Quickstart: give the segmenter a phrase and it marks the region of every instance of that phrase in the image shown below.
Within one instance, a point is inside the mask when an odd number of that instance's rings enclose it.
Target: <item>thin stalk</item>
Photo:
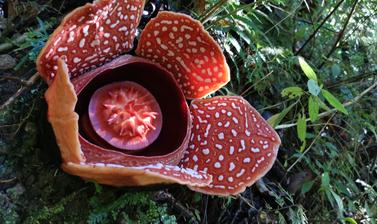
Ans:
[[[302,159],[306,154],[313,146],[317,141],[321,135],[321,134],[325,129],[326,128],[328,123],[330,123],[330,122],[333,118],[335,114],[333,114],[323,127],[322,127],[320,131],[316,136],[308,147],[300,156],[287,170],[287,173],[290,172],[291,168],[292,170],[293,168],[298,162],[302,160]]]

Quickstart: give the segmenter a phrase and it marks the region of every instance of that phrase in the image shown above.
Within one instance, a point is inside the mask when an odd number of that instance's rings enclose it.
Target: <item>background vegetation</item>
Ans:
[[[266,177],[236,197],[221,198],[194,193],[181,186],[162,186],[151,188],[121,189],[102,186],[65,174],[59,169],[60,159],[51,129],[46,120],[46,107],[43,96],[46,86],[35,73],[34,60],[50,34],[65,14],[88,1],[59,0],[0,0],[0,173],[0,223],[274,223],[377,223],[377,113],[376,107],[377,85],[377,1],[357,0],[261,0],[249,1],[245,0],[149,1],[146,7],[149,13],[144,16],[142,26],[148,20],[155,7],[187,13],[203,22],[205,27],[217,40],[223,48],[232,72],[232,82],[216,94],[241,95],[250,101],[278,131],[283,141],[277,161]]]

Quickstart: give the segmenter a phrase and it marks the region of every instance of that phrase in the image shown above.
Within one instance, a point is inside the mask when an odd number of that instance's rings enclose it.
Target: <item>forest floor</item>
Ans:
[[[377,39],[377,17],[375,12],[368,14],[370,8],[377,7],[377,3],[356,2],[357,10],[352,12],[353,0],[339,7],[335,1],[319,7],[312,0],[292,4],[288,1],[257,2],[237,1],[226,5],[225,1],[206,1],[215,8],[224,7],[216,14],[199,4],[182,3],[183,1],[148,1],[161,3],[163,7],[192,14],[206,22],[205,26],[222,44],[232,71],[232,82],[216,94],[236,93],[245,97],[273,123],[283,140],[277,161],[271,171],[260,181],[238,196],[224,198],[199,194],[179,185],[136,188],[115,188],[96,184],[65,173],[60,169],[61,159],[51,127],[47,121],[44,94],[47,87],[36,72],[35,59],[48,37],[66,14],[75,8],[90,1],[78,0],[51,1],[0,0],[0,223],[336,223],[377,223],[377,111],[374,107],[377,103],[377,49],[375,41],[370,45],[358,43]],[[303,55],[321,79],[321,85],[307,83],[304,68],[297,61],[297,55]],[[322,113],[317,113],[318,119],[312,119],[313,111],[308,102],[315,99]],[[250,33],[235,30],[232,22],[254,27]],[[313,94],[316,88],[323,93],[325,88],[338,97],[334,99]],[[313,43],[305,43],[315,32],[322,32]],[[325,25],[321,24],[327,15],[334,20]],[[235,11],[244,13],[245,17],[231,14]],[[343,26],[349,15],[352,21]],[[323,44],[330,39],[335,39],[331,44]],[[331,8],[339,11],[332,15]],[[311,8],[310,13],[306,13],[306,7]],[[366,27],[357,26],[364,23]]]

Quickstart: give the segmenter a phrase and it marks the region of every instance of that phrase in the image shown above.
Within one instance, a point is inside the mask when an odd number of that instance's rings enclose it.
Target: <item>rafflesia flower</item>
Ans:
[[[55,31],[38,57],[37,66],[39,72],[49,86],[45,95],[48,105],[48,119],[53,128],[63,161],[62,168],[68,173],[87,179],[114,186],[141,186],[153,184],[177,183],[186,185],[192,189],[204,193],[224,196],[241,192],[260,178],[270,169],[276,157],[280,141],[279,136],[247,101],[238,96],[223,96],[201,99],[225,85],[230,79],[230,72],[224,56],[219,46],[199,22],[186,15],[172,12],[161,12],[147,24],[140,37],[135,56],[127,55],[119,56],[132,49],[134,40],[145,2],[141,0],[128,1],[110,0],[97,0],[92,4],[88,4],[75,10],[65,17],[61,24]],[[190,108],[187,103],[187,99],[192,100]]]

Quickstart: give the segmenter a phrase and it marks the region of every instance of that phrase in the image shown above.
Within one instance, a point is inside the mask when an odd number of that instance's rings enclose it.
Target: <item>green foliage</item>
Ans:
[[[304,93],[303,89],[302,88],[295,86],[297,87],[288,87],[284,89],[283,89],[281,93],[282,97],[287,97],[291,99],[297,98],[301,97]]]
[[[376,2],[359,1],[339,42],[335,42],[355,1],[343,1],[340,5],[334,1],[325,2],[311,1],[255,1],[249,4],[243,4],[239,1],[230,1],[213,11],[211,16],[204,16],[206,28],[216,34],[222,45],[227,56],[232,72],[232,83],[226,86],[226,93],[239,94],[245,97],[261,111],[268,111],[274,113],[267,121],[273,126],[282,130],[283,152],[279,160],[288,170],[287,176],[308,169],[314,176],[302,183],[299,196],[293,196],[292,201],[299,200],[306,202],[293,207],[280,196],[275,199],[278,206],[271,208],[272,214],[281,207],[289,207],[289,211],[280,211],[275,214],[279,223],[326,223],[334,221],[350,223],[375,223],[377,210],[374,201],[368,199],[369,189],[375,192],[377,187],[375,157],[370,154],[377,141],[376,128],[377,113],[374,107],[377,95],[375,89],[358,98],[361,93],[375,82],[377,50],[375,42],[377,37],[376,16],[373,9],[377,7]],[[216,6],[216,1],[210,1],[208,12],[211,6]],[[360,183],[370,187],[360,188]],[[353,104],[355,99],[361,101]]]
[[[322,94],[329,104],[331,105],[339,111],[345,114],[348,114],[347,110],[345,108],[339,100],[333,95],[328,91],[324,89],[321,90]]]
[[[318,86],[317,81],[313,80],[314,79],[309,79],[307,85],[309,93],[314,96],[318,96],[321,91],[321,88]]]
[[[307,65],[307,63],[304,58],[303,58],[299,56],[298,58],[300,66],[304,73],[310,81],[311,80],[318,81],[316,73],[314,71],[308,63]]]
[[[298,137],[301,141],[302,142],[302,146],[300,148],[301,153],[303,151],[304,151],[306,144],[307,127],[306,118],[304,114],[301,115],[300,114],[297,120],[297,133]]]
[[[319,110],[319,100],[318,98],[314,96],[310,96],[309,99],[308,105],[309,115],[311,122],[315,122],[318,118]]]
[[[87,223],[91,224],[108,223],[118,222],[121,217],[125,223],[137,223],[144,224],[161,222],[166,224],[175,223],[175,217],[167,215],[166,206],[158,206],[155,202],[150,199],[152,197],[147,193],[138,193],[134,192],[117,195],[112,192],[107,192],[106,198],[102,196],[103,192],[101,191],[96,193],[92,198],[91,196],[89,203],[92,210],[89,215]]]

